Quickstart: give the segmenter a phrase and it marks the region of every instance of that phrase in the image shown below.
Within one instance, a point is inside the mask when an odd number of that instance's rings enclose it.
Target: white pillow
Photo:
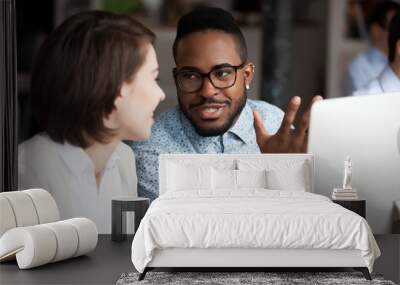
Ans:
[[[281,190],[306,191],[311,191],[310,170],[309,160],[268,160],[257,159],[251,160],[245,159],[247,160],[238,160],[238,168],[241,170],[257,170],[264,169],[268,172],[266,173],[267,187],[268,189]]]
[[[223,189],[228,190],[236,190],[237,188],[236,175],[236,170],[224,169],[220,169],[212,168],[212,188],[215,190]]]
[[[278,169],[272,169],[267,171],[268,189],[280,190],[302,191],[306,192],[308,188],[309,190],[310,185],[307,173],[309,172],[307,164],[304,162],[300,164],[294,164],[290,167]]]
[[[306,193],[307,189],[307,185],[308,185],[304,171],[302,167],[293,169],[289,169],[285,171],[271,170],[267,171],[268,189],[277,190],[305,191]]]
[[[224,158],[222,155],[221,158],[216,159],[215,157],[211,158],[204,154],[201,155],[197,154],[192,155],[186,154],[185,156],[172,158],[167,158],[165,167],[169,168],[169,165],[172,164],[181,165],[185,167],[212,167],[218,169],[236,169],[236,159],[228,158]]]
[[[236,170],[222,169],[218,169],[212,168],[212,185],[213,189],[217,191],[224,190],[228,190],[232,191],[237,190],[241,188],[267,188],[266,171],[264,170],[259,171],[255,170]]]
[[[168,163],[168,170],[167,187],[168,191],[181,191],[197,189],[206,189],[211,190],[211,167],[201,166],[192,166],[188,167],[184,165],[180,164],[172,163]]]
[[[267,188],[267,181],[266,170],[236,170],[237,183],[237,187],[240,188]]]

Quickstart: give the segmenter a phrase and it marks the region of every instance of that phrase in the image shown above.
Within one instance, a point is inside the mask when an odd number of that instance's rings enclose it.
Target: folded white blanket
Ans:
[[[152,259],[154,250],[168,248],[278,248],[326,249],[359,249],[367,266],[372,273],[373,261],[379,256],[380,252],[369,226],[365,219],[354,213],[334,203],[324,196],[305,192],[293,191],[276,191],[261,189],[251,189],[232,192],[228,190],[221,191],[219,197],[215,197],[215,193],[208,195],[197,190],[167,193],[154,201],[142,221],[134,238],[132,246],[132,262],[140,273]]]
[[[0,239],[0,261],[4,261],[16,258],[20,269],[26,269],[42,265],[47,263],[60,261],[65,259],[82,255],[92,251],[97,245],[98,234],[96,225],[90,220],[86,218],[74,218],[72,219],[31,226],[14,228],[7,231]]]

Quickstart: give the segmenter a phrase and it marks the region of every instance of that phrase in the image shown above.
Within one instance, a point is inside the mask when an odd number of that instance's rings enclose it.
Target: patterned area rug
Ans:
[[[144,280],[138,281],[139,273],[134,273],[122,274],[116,284],[119,285],[128,285],[141,284],[139,285],[152,284],[162,285],[166,284],[177,285],[196,284],[231,285],[236,284],[241,285],[252,284],[283,285],[312,284],[338,285],[363,284],[396,285],[392,281],[384,280],[381,275],[372,275],[373,281],[366,280],[361,272],[148,272]]]

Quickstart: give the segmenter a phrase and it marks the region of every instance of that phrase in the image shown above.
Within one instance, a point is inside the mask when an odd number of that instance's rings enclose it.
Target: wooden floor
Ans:
[[[111,236],[100,235],[98,245],[95,251],[87,255],[27,270],[19,270],[15,261],[0,264],[0,285],[10,284],[14,285],[21,284],[101,284],[115,284],[122,273],[133,272],[134,268],[132,264],[130,254],[132,238],[120,243],[111,242]],[[375,237],[383,255],[375,262],[374,273],[378,273],[383,274],[385,279],[391,280],[397,284],[400,284],[400,235],[376,235]],[[325,269],[322,271],[336,271],[333,267],[332,269]],[[319,270],[307,268],[307,271]]]
[[[400,233],[395,235],[375,235],[375,238],[378,244],[381,251],[381,257],[376,260],[374,267],[374,272],[379,273],[384,275],[385,279],[392,280],[395,284],[400,284]]]

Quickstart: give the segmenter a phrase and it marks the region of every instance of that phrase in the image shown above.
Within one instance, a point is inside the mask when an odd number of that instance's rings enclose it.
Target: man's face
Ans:
[[[232,86],[227,88],[217,88],[214,85],[220,85],[225,75],[222,67],[229,65],[232,66],[239,66],[243,63],[239,55],[239,48],[234,36],[220,31],[206,31],[193,33],[185,37],[178,43],[176,55],[177,72],[184,72],[186,78],[190,78],[191,72],[207,73],[214,69],[213,85],[207,77],[203,78],[203,82],[201,88],[194,92],[186,92],[182,90],[176,82],[178,94],[178,100],[182,111],[192,124],[199,135],[206,136],[214,136],[223,134],[232,126],[238,117],[246,102],[245,84],[250,84],[254,71],[254,66],[251,64],[247,64],[242,67],[237,69],[236,80]]]

